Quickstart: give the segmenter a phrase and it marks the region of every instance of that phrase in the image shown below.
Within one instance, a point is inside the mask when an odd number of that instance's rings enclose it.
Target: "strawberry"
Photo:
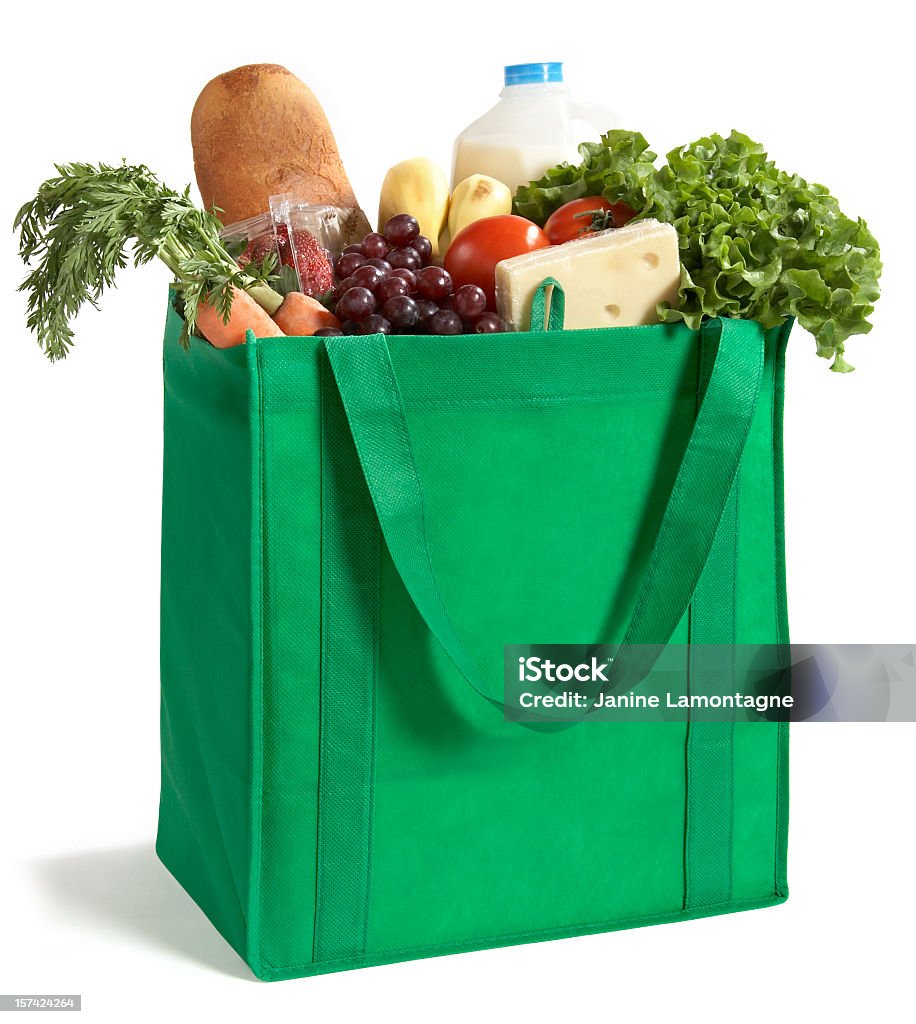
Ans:
[[[282,261],[291,265],[296,264],[300,279],[302,293],[315,296],[323,294],[333,287],[334,279],[332,264],[328,253],[319,244],[316,238],[305,230],[296,232],[295,241],[295,261],[289,243],[288,236],[283,228],[283,234],[278,233],[278,238]]]
[[[244,267],[249,263],[253,262],[259,265],[269,253],[276,253],[276,248],[273,236],[270,232],[266,232],[249,241],[247,246],[238,260],[239,266]]]
[[[287,225],[278,225],[275,249],[273,234],[267,232],[250,241],[239,262],[243,266],[250,262],[261,263],[268,253],[278,251],[281,264],[298,270],[302,292],[311,295],[321,295],[333,287],[333,270],[330,257],[312,234],[304,230],[296,232],[296,253],[292,252]]]

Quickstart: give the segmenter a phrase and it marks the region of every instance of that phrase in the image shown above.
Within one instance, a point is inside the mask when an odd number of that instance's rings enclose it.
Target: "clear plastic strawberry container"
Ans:
[[[333,287],[333,266],[343,247],[341,223],[343,211],[333,206],[308,204],[291,193],[269,197],[270,208],[268,212],[224,227],[221,236],[232,254],[242,266],[250,262],[262,263],[269,253],[276,255],[276,272],[280,275],[285,291],[296,290],[318,297]]]

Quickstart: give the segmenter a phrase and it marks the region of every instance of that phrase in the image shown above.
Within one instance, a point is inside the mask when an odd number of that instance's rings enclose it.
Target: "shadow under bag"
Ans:
[[[622,644],[617,681],[628,689],[645,670],[625,652],[669,643],[683,646],[691,690],[703,689],[706,664],[685,645],[787,644],[782,492],[782,409],[785,347],[792,322],[768,331],[751,321],[710,320],[697,332],[680,324],[563,332],[558,300],[547,323],[540,293],[530,334],[262,339],[221,351],[193,338],[188,352],[178,345],[181,322],[170,304],[165,337],[165,409],[161,616],[162,786],[157,850],[160,858],[258,977],[273,980],[442,954],[679,920],[776,904],[787,897],[788,726],[773,722],[598,722],[526,725],[506,719],[502,709],[505,644]]]

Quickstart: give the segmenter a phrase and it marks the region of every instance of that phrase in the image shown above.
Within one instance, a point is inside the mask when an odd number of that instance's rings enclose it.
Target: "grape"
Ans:
[[[352,336],[359,333],[360,324],[352,320],[344,320],[341,325],[341,330],[344,336]]]
[[[341,336],[345,333],[340,329],[332,327],[326,327],[324,328],[320,328],[314,332],[314,337],[330,337]]]
[[[420,255],[423,265],[427,265],[431,259],[432,251],[432,246],[429,238],[420,235],[410,243],[410,247],[412,248]]]
[[[399,268],[391,271],[391,276],[402,278],[408,285],[410,294],[416,291],[417,281],[416,274],[411,270],[404,268]]]
[[[421,270],[422,262],[420,256],[413,248],[407,247],[402,248],[396,248],[389,251],[386,258],[393,268],[400,269],[409,269],[415,271]]]
[[[376,287],[375,292],[377,298],[380,303],[383,303],[394,297],[408,295],[409,291],[409,284],[402,277],[396,276],[393,273],[386,278]]]
[[[420,298],[415,300],[417,305],[419,314],[418,321],[418,325],[422,326],[426,325],[428,321],[438,310],[437,304],[429,299]]]
[[[398,214],[389,219],[385,225],[384,230],[385,240],[393,246],[400,247],[410,245],[420,234],[418,221],[409,214]]]
[[[350,280],[354,286],[359,286],[367,288],[372,292],[384,280],[386,275],[377,267],[364,264],[356,269],[351,276]]]
[[[386,301],[382,309],[383,314],[393,326],[401,330],[415,326],[419,318],[419,311],[416,302],[408,296],[403,295],[393,297]]]
[[[347,246],[343,249],[342,254],[347,254],[351,253],[362,254],[362,249],[361,244],[355,243]]]
[[[386,259],[373,257],[366,260],[366,265],[375,266],[386,275],[390,273],[393,269],[390,263],[388,263]]]
[[[359,326],[359,334],[372,334],[377,333],[390,334],[392,325],[384,316],[374,313],[365,318]]]
[[[454,294],[450,294],[440,301],[440,307],[450,311],[454,311],[454,301],[455,297]]]
[[[341,296],[337,304],[336,311],[338,317],[359,322],[374,312],[376,308],[376,298],[370,290],[364,287],[354,286],[347,289]]]
[[[431,316],[427,323],[427,332],[432,335],[456,335],[462,333],[463,325],[460,316],[452,310],[440,309]]]
[[[416,290],[418,295],[436,302],[440,302],[450,294],[452,286],[452,279],[449,273],[442,268],[432,266],[421,269],[417,274],[417,283]]]
[[[335,269],[338,277],[344,279],[348,277],[358,268],[366,262],[366,258],[361,253],[355,252],[347,252],[338,259]]]
[[[487,302],[486,294],[480,287],[474,284],[465,284],[457,289],[454,295],[453,304],[454,310],[464,320],[469,321],[478,317],[484,312]]]
[[[387,253],[390,247],[388,243],[382,234],[375,232],[371,232],[365,236],[359,249],[366,258],[383,258]]]
[[[506,324],[497,314],[490,312],[484,312],[473,321],[473,330],[477,333],[493,333],[504,332],[506,329]]]

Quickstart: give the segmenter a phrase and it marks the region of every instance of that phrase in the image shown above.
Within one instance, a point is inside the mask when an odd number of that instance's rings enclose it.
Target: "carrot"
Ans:
[[[251,329],[257,337],[283,336],[284,332],[271,318],[265,310],[246,292],[239,289],[233,289],[233,299],[228,323],[224,323],[220,314],[208,303],[204,302],[199,307],[197,317],[197,326],[206,339],[217,348],[227,348],[245,343],[247,329]]]
[[[340,328],[340,321],[317,300],[301,292],[289,292],[279,308],[273,315],[273,319],[287,336],[310,336],[322,328]]]

